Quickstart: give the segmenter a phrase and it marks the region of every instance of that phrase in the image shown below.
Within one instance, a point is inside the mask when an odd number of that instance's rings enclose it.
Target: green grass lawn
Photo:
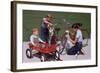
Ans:
[[[73,13],[69,12],[71,13],[67,12],[57,12],[43,11],[37,11],[27,10],[23,10],[23,41],[28,41],[30,36],[32,32],[32,28],[40,28],[42,18],[46,16],[48,14],[52,14],[53,16],[52,23],[55,24],[56,23],[58,28],[59,26],[61,29],[59,33],[59,35],[62,35],[65,30],[69,25],[66,24],[66,21],[70,23],[71,24],[75,23],[79,22],[77,23],[82,23],[83,24],[82,28],[84,28],[88,30],[88,31],[90,35],[91,29],[91,14],[89,13]],[[84,32],[83,35],[87,36]]]

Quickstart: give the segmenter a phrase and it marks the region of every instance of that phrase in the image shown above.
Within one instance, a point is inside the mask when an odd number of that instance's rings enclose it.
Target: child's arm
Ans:
[[[48,25],[48,24],[52,24],[50,22],[45,19],[47,18],[43,18],[44,23]]]
[[[30,41],[32,45],[35,45],[34,40],[34,38],[32,34],[30,37]]]
[[[47,18],[44,18],[43,21],[46,25],[49,30],[50,26],[54,25],[50,22],[45,19]]]
[[[80,32],[77,32],[75,38],[75,40],[70,39],[70,41],[74,44],[76,44],[76,41],[77,43],[80,37]]]
[[[44,41],[39,38],[39,41],[42,43],[46,43]]]
[[[73,44],[77,44],[76,43],[78,40],[78,38],[75,38],[74,42],[71,38],[70,40]]]

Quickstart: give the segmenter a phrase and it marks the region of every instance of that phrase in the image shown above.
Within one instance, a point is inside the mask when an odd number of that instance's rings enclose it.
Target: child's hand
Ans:
[[[48,25],[52,26],[54,24],[51,23]]]

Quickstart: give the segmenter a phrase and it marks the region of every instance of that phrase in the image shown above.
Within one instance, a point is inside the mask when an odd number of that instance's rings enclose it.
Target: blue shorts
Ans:
[[[73,48],[68,49],[67,54],[69,55],[73,55],[78,54],[76,53],[82,49],[82,42],[78,42],[74,45],[76,46],[71,47]]]

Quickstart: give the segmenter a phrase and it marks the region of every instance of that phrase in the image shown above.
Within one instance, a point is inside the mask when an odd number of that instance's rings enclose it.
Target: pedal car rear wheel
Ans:
[[[32,49],[28,49],[27,48],[26,53],[27,58],[32,58],[33,54],[32,56]]]

